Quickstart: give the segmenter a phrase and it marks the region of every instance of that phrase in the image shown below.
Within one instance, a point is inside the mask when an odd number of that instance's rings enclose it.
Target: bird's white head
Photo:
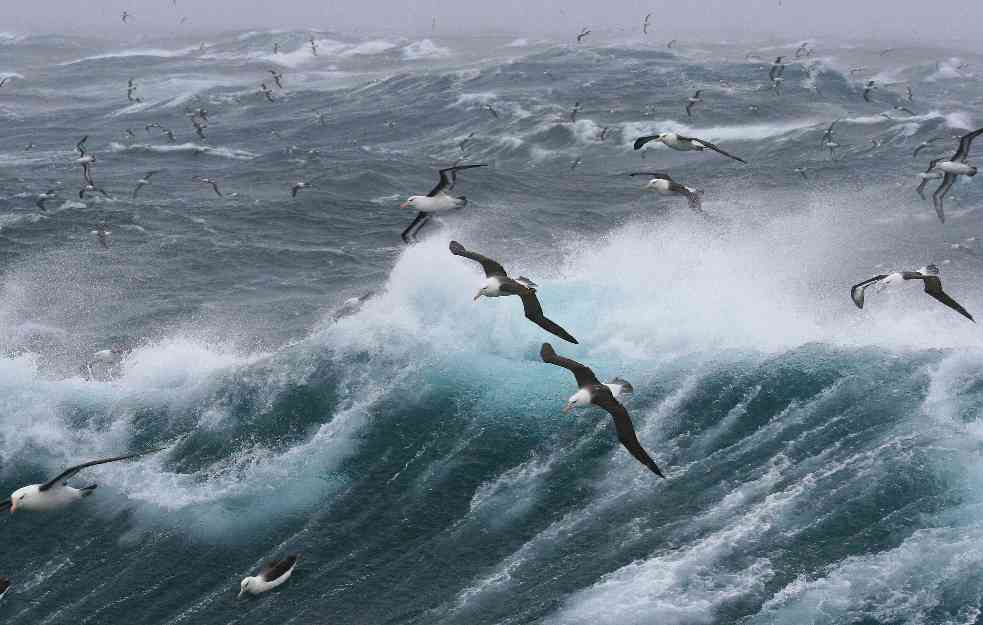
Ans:
[[[245,577],[241,582],[240,587],[240,591],[237,598],[241,598],[244,594],[248,592],[252,582],[253,581],[251,577]]]
[[[410,196],[406,201],[400,204],[400,208],[416,208],[417,203],[421,196]]]
[[[579,406],[585,406],[590,404],[590,393],[585,389],[579,389],[576,393],[569,398],[562,411],[566,414],[570,412],[575,408]]]
[[[16,512],[18,508],[30,509],[34,503],[34,499],[40,491],[38,485],[33,485],[20,488],[13,492],[10,497],[11,504],[10,513]]]
[[[667,139],[669,138],[669,133],[663,132],[658,134],[655,140],[658,142],[663,142]]]

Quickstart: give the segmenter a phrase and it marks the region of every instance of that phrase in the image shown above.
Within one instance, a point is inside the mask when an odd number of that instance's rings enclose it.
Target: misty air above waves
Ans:
[[[962,176],[945,199],[945,222],[915,190],[929,160],[953,154],[960,136],[982,125],[981,58],[969,48],[927,43],[891,44],[830,36],[730,39],[672,33],[665,20],[645,36],[638,23],[599,27],[578,46],[574,37],[589,20],[571,16],[570,34],[459,35],[440,11],[405,33],[265,28],[141,35],[5,33],[0,44],[0,182],[0,497],[86,460],[164,445],[164,452],[87,469],[77,485],[99,482],[97,494],[63,513],[3,515],[0,573],[13,583],[0,605],[3,623],[148,623],[611,623],[974,623],[982,607],[980,371],[983,343],[978,327],[923,294],[921,284],[870,293],[862,311],[850,299],[850,286],[877,274],[938,264],[947,291],[972,313],[980,312],[980,181]],[[607,380],[623,376],[636,391],[625,403],[641,442],[669,478],[662,482],[624,451],[604,410],[561,411],[576,387],[570,373],[540,361],[544,340]],[[525,318],[518,297],[471,301],[484,279],[480,266],[447,252],[452,239],[502,262],[511,275],[532,278],[545,314],[575,335],[580,345],[565,344]],[[412,246],[399,238],[417,213],[398,206],[437,184],[437,170],[457,163],[489,166],[460,172],[453,192],[469,203],[426,222]],[[241,578],[290,553],[302,554],[289,583],[260,597],[236,600]],[[635,139],[662,132],[706,139],[749,165],[709,152],[676,152],[653,141],[636,152]],[[661,171],[702,192],[699,212],[681,198],[641,191],[649,179],[628,173]],[[86,134],[92,177],[107,194],[79,193],[78,141]],[[91,355],[120,344],[127,352],[115,365],[93,364]],[[768,76],[778,55],[786,62],[780,96]],[[169,8],[130,7],[136,24]],[[835,119],[835,150],[823,137]],[[109,229],[106,249],[92,232]]]

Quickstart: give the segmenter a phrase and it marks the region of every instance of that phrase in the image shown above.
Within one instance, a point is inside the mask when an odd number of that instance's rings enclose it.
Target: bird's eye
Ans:
[[[26,496],[26,494],[22,494],[19,498],[19,500],[23,500]]]

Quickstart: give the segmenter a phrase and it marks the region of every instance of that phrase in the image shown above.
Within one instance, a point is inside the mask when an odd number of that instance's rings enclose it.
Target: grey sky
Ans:
[[[2,32],[76,32],[83,29],[129,37],[147,33],[178,32],[177,21],[186,15],[192,23],[185,29],[200,30],[255,28],[350,29],[379,32],[399,31],[409,35],[429,32],[431,18],[438,15],[438,35],[452,30],[468,34],[485,32],[554,33],[588,25],[597,29],[636,28],[643,14],[653,12],[653,35],[667,38],[696,33],[802,38],[839,33],[851,38],[866,37],[940,41],[950,45],[977,37],[983,21],[983,1],[953,0],[944,3],[915,0],[780,0],[748,0],[562,0],[258,0],[177,0],[176,8],[170,0],[4,0]],[[134,15],[134,22],[124,26],[119,18],[124,9]]]

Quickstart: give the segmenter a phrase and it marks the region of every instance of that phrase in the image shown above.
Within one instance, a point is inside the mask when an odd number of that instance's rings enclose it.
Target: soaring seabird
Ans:
[[[134,190],[132,196],[135,200],[137,196],[142,187],[150,184],[150,179],[160,171],[158,170],[153,170],[147,172],[144,177],[138,180],[137,185]]]
[[[315,41],[313,36],[311,36],[309,41],[313,55],[313,56],[317,56],[317,45]]]
[[[784,80],[784,78],[780,76],[776,76],[772,81],[772,87],[776,95],[781,95],[782,91],[781,91]]]
[[[122,14],[121,18],[124,23],[126,23],[128,19],[132,17],[132,15],[128,13],[128,12],[124,10]]]
[[[606,138],[610,130],[610,126],[604,126],[601,130],[599,136],[599,140],[603,142]]]
[[[676,38],[672,40],[670,40],[667,44],[667,48],[672,49],[677,42]]]
[[[9,76],[5,76],[5,77],[0,78],[0,88],[2,88],[6,83],[12,79],[13,78]]]
[[[582,157],[578,157],[571,162],[570,171],[571,169],[571,171],[575,169],[581,164],[582,164]]]
[[[945,138],[940,136],[928,139],[920,143],[915,149],[913,153],[913,158],[917,158],[919,152],[924,149],[931,146],[934,143],[945,140]]]
[[[782,62],[783,56],[778,56],[772,64],[769,70],[769,80],[774,84],[775,79],[783,75],[786,66]]]
[[[916,187],[916,191],[923,199],[927,199],[924,194],[924,189],[930,180],[939,179],[943,178],[943,173],[937,170],[936,165],[943,159],[932,159],[924,173],[919,173],[918,176],[921,180],[918,186]],[[944,220],[944,215],[940,215],[940,219]]]
[[[265,83],[261,83],[261,92],[266,98],[270,102],[275,102],[275,99],[273,97],[272,91]]]
[[[487,164],[474,164],[445,168],[438,171],[440,178],[436,186],[425,196],[413,195],[401,204],[399,208],[413,208],[419,212],[411,224],[402,232],[401,236],[405,243],[413,242],[418,231],[430,217],[431,213],[463,208],[467,205],[467,198],[463,196],[456,197],[449,195],[456,182],[457,172],[462,170],[487,166]]]
[[[636,172],[629,175],[632,176],[648,176],[650,179],[643,188],[644,190],[656,192],[662,195],[676,195],[686,197],[690,208],[700,210],[702,191],[682,185],[674,181],[668,174],[655,172]]]
[[[275,55],[279,53],[279,44],[278,42],[274,42],[274,45],[273,52]]]
[[[702,90],[697,90],[692,97],[688,98],[686,109],[687,114],[690,118],[692,116],[691,112],[693,107],[697,104],[704,102],[701,96]]]
[[[872,102],[870,96],[877,87],[874,80],[869,80],[866,84],[862,95],[864,100],[867,102]]]
[[[76,149],[79,153],[79,157],[75,162],[81,165],[83,169],[83,176],[87,178],[89,177],[89,166],[97,161],[95,155],[87,153],[85,149],[85,144],[88,138],[87,134],[76,144]]]
[[[245,578],[240,583],[241,589],[237,598],[241,598],[246,593],[258,595],[278,587],[290,578],[300,556],[299,554],[292,554],[283,560],[270,562],[265,565],[259,575]]]
[[[804,179],[808,180],[807,171],[807,169],[803,167],[797,167],[793,170],[797,173]]]
[[[109,249],[109,241],[112,231],[109,229],[109,225],[105,222],[101,222],[91,233],[96,236],[97,240],[104,249]]]
[[[461,151],[462,155],[466,154],[466,149],[468,145],[474,136],[476,132],[470,132],[458,145],[460,151]]]
[[[42,512],[57,509],[76,502],[87,496],[91,495],[98,485],[94,484],[78,489],[68,486],[67,482],[85,468],[98,465],[130,459],[161,451],[165,448],[157,448],[131,454],[86,462],[69,468],[44,484],[34,484],[22,487],[14,491],[8,500],[0,501],[0,512],[10,508],[11,513],[21,510]]]
[[[195,176],[191,179],[201,183],[210,185],[213,189],[216,195],[223,198],[223,195],[219,189],[217,180],[211,178],[205,177]]]
[[[495,108],[490,104],[483,104],[482,108],[490,112],[495,119],[500,119],[499,114]]]
[[[282,72],[278,72],[275,70],[268,70],[271,74],[278,88],[282,89],[282,84],[281,80],[283,76]]]
[[[923,280],[925,293],[972,321],[976,322],[970,313],[943,291],[938,267],[934,265],[929,265],[917,271],[903,271],[878,275],[857,284],[851,287],[851,297],[858,308],[863,308],[865,291],[869,286],[874,285],[884,287],[901,283],[910,280]]]
[[[670,148],[680,151],[702,151],[708,149],[719,153],[722,155],[746,164],[746,161],[736,156],[729,154],[710,142],[701,139],[685,137],[671,132],[654,135],[643,136],[636,139],[633,146],[635,150],[639,150],[646,144],[652,141],[660,142]]]
[[[913,95],[911,87],[910,86],[906,86],[906,99],[908,103],[913,103]]]
[[[978,171],[977,167],[968,163],[969,152],[973,141],[976,137],[983,133],[983,127],[960,137],[959,146],[951,159],[938,161],[934,169],[944,174],[943,181],[933,194],[933,203],[940,218],[944,222],[943,203],[944,197],[949,191],[955,182],[957,177],[961,175],[971,177],[975,176]]]
[[[653,14],[649,13],[645,15],[642,26],[643,34],[647,34],[648,28],[650,24],[650,19],[652,15]]]
[[[308,183],[303,181],[297,181],[292,185],[291,192],[292,197],[296,197],[299,191],[299,190],[307,188],[314,185],[312,183]]]
[[[578,114],[580,110],[581,104],[579,101],[576,101],[571,111],[570,115],[571,123],[575,123]]]
[[[606,384],[602,384],[590,368],[575,361],[558,355],[549,343],[544,343],[541,349],[541,357],[544,362],[562,367],[573,372],[579,390],[570,397],[563,410],[565,414],[577,407],[585,407],[592,404],[602,408],[610,414],[614,422],[619,440],[634,458],[658,476],[665,478],[663,473],[640,444],[629,414],[622,404],[617,400],[619,396],[630,394],[633,390],[630,384],[624,380],[617,378]]]
[[[58,192],[56,189],[50,189],[43,193],[39,194],[37,198],[35,204],[42,212],[46,212],[45,202],[53,199],[57,198]]]
[[[591,34],[591,32],[588,28],[584,27],[581,31],[576,37],[577,43],[581,43],[584,38]]]
[[[451,241],[449,247],[452,254],[471,259],[482,265],[487,279],[484,286],[480,289],[474,298],[475,302],[481,297],[500,297],[514,295],[519,296],[522,302],[526,318],[547,331],[575,345],[578,341],[564,329],[544,316],[541,305],[536,296],[536,289],[537,285],[527,278],[521,276],[516,279],[509,277],[503,266],[496,261],[477,253],[468,251],[463,245],[456,241]]]
[[[809,42],[804,42],[794,51],[794,58],[798,59],[803,55],[805,55],[808,51]]]
[[[830,160],[835,160],[835,150],[840,147],[840,144],[832,140],[828,140],[824,142],[823,147],[829,150],[830,154]]]

